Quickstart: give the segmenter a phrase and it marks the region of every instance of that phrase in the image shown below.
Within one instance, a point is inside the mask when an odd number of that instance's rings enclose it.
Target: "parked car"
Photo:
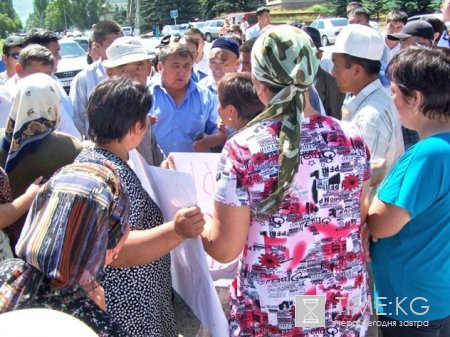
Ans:
[[[345,18],[326,18],[322,19],[317,19],[312,22],[310,26],[320,31],[321,37],[321,41],[324,46],[326,46],[330,44],[334,44],[337,36],[343,28],[348,25],[348,20]]]
[[[220,28],[224,26],[225,21],[222,19],[219,19],[215,20],[211,20],[207,21],[207,24],[202,28],[201,29],[204,34],[206,42],[211,42],[215,39],[217,39],[220,35],[219,30],[220,32]]]
[[[133,31],[132,27],[128,26],[124,26],[126,27],[122,27],[122,29],[124,36],[131,36],[133,35]]]
[[[80,45],[76,42],[70,39],[61,39],[59,40],[61,60],[58,63],[57,70],[55,75],[61,82],[66,92],[68,93],[70,89],[70,85],[75,75],[87,66],[87,62],[86,53]]]
[[[70,39],[78,43],[83,49],[87,54],[89,47],[89,42],[88,38],[84,37],[74,37]]]
[[[194,28],[200,29],[204,27],[207,23],[206,21],[203,21],[199,22],[190,22],[189,24],[189,28],[193,27]]]
[[[169,35],[180,35],[180,36],[184,35],[184,34],[188,28],[189,25],[187,24],[178,24],[174,25],[165,25],[162,30],[161,33],[161,37],[163,37]]]

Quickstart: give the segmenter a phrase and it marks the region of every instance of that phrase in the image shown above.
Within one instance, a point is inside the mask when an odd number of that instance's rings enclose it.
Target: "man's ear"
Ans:
[[[113,75],[112,69],[110,68],[105,68],[106,72],[108,76],[108,77],[112,77]]]
[[[158,62],[157,67],[157,69],[158,73],[162,73],[163,67],[163,66],[162,62]]]
[[[21,77],[22,77],[23,72],[23,68],[21,64],[20,63],[16,63],[15,66],[15,70],[18,76]]]

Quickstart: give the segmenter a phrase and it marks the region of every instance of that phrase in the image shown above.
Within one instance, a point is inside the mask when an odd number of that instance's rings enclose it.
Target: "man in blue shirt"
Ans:
[[[160,77],[155,77],[150,87],[154,102],[151,112],[159,120],[151,126],[158,143],[166,155],[172,152],[206,152],[212,147],[220,145],[224,142],[224,135],[218,132],[217,125],[218,116],[216,99],[208,90],[200,88],[191,78],[193,63],[193,55],[186,47],[176,43],[168,45],[161,50],[157,67]]]

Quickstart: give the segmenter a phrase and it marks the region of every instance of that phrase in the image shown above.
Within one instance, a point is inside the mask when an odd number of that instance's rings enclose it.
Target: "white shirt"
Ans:
[[[382,85],[380,80],[376,79],[360,91],[357,95],[347,97],[343,105],[343,111],[342,120],[350,122],[355,127],[359,130],[371,154],[371,159],[386,159],[386,174],[391,168],[404,151],[404,147],[400,121],[397,114],[393,101],[387,90]],[[377,185],[370,192],[371,200],[375,194]]]
[[[204,52],[202,57],[199,62],[195,63],[193,67],[195,71],[199,71],[209,76],[212,74],[209,65],[209,59],[206,52]]]
[[[73,108],[73,120],[77,128],[82,135],[87,137],[89,124],[86,112],[89,97],[97,85],[104,80],[108,78],[106,71],[100,60],[98,60],[77,74],[72,81],[69,94]]]
[[[261,30],[259,25],[258,23],[252,26],[253,27],[248,28],[245,34],[246,38],[246,42],[247,41],[253,38],[258,36]]]

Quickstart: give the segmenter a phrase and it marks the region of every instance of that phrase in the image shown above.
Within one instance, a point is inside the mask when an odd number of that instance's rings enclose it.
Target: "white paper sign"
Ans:
[[[193,177],[197,193],[198,206],[202,209],[202,212],[211,215],[213,214],[214,206],[213,200],[214,194],[214,186],[216,178],[217,165],[220,158],[220,153],[171,153],[171,155],[174,160],[176,171],[183,172],[189,174]]]
[[[228,323],[224,314],[208,268],[204,250],[200,238],[186,240],[171,251],[171,270],[173,287],[184,300],[198,318],[208,329],[214,337],[229,337]],[[191,176],[181,172],[172,171],[149,166],[137,151],[130,151],[130,165],[141,181],[142,185],[163,211],[166,221],[171,221],[178,208],[189,207],[196,203],[195,185]]]
[[[201,211],[212,216],[214,209],[214,185],[216,177],[217,167],[220,158],[220,154],[216,153],[170,153],[174,161],[176,170],[190,174],[194,179],[197,192],[198,206],[203,210]],[[215,286],[222,287],[228,287],[235,277],[237,268],[237,259],[229,263],[220,263],[205,253],[209,269]]]

